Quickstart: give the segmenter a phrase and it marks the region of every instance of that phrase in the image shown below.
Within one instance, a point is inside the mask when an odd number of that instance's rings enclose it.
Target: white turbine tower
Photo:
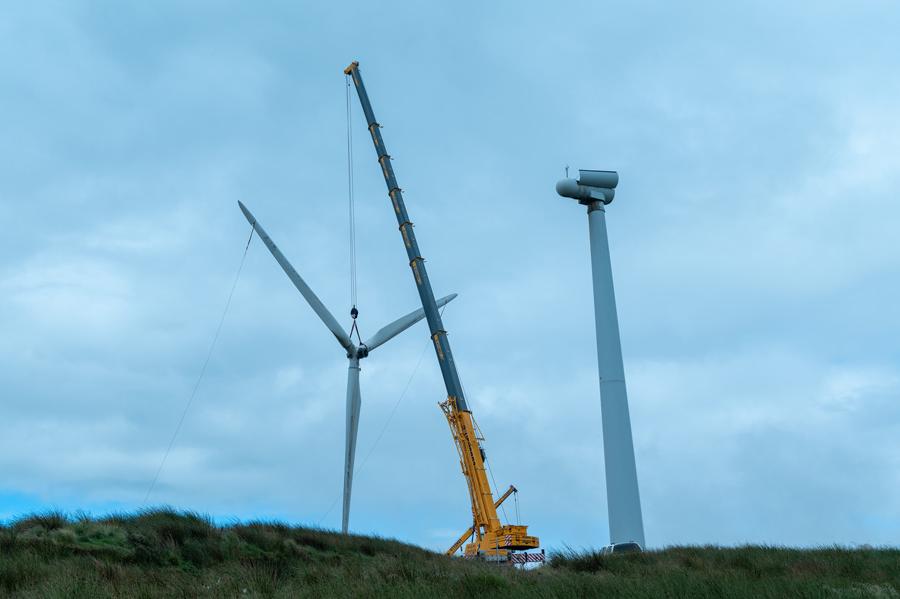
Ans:
[[[359,382],[360,360],[368,356],[370,352],[424,318],[424,312],[421,308],[406,315],[381,328],[367,341],[357,346],[311,289],[300,276],[244,204],[238,202],[244,215],[297,289],[344,349],[349,362],[346,401],[346,435],[343,500],[342,531],[346,534],[348,530],[350,503],[361,399]],[[443,306],[455,298],[458,294],[452,294],[437,301],[438,306]]]
[[[607,205],[613,201],[619,177],[616,171],[579,170],[579,179],[563,179],[555,185],[559,195],[574,199],[587,208],[593,281],[598,370],[600,383],[602,430],[606,476],[610,538],[610,550],[617,552],[645,548],[645,540],[628,403],[605,216]]]

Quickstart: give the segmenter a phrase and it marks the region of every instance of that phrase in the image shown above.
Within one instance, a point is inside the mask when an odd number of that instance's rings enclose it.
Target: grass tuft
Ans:
[[[314,528],[294,527],[278,522],[258,521],[217,526],[205,515],[163,507],[131,514],[115,514],[99,518],[55,512],[31,514],[0,527],[0,596],[27,597],[392,597],[669,597],[880,597],[900,599],[900,550],[833,547],[805,550],[770,547],[676,547],[636,554],[609,555],[566,548],[552,552],[549,567],[526,571],[448,557],[390,539],[339,534]]]
[[[30,530],[51,531],[65,527],[69,522],[67,516],[61,512],[56,510],[53,510],[42,513],[35,513],[27,515],[14,521],[11,528],[16,532],[26,532]]]

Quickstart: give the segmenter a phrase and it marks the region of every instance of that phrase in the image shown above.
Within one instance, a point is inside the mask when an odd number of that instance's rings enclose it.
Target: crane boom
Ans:
[[[358,95],[392,204],[417,288],[430,330],[431,337],[447,392],[447,400],[440,404],[449,424],[459,455],[461,467],[466,480],[471,501],[475,541],[466,546],[465,555],[497,559],[505,558],[509,550],[529,549],[539,547],[538,538],[527,535],[527,526],[500,524],[485,468],[485,453],[480,443],[481,437],[467,404],[447,336],[408,212],[377,122],[358,68],[358,62],[354,61],[343,72],[352,78]],[[459,546],[454,545],[450,554]]]

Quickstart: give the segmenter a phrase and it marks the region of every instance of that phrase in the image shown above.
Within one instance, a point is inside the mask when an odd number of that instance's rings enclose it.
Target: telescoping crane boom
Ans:
[[[458,452],[461,466],[470,494],[473,522],[469,531],[446,552],[453,554],[471,534],[474,540],[465,547],[465,556],[496,560],[506,559],[510,551],[532,549],[539,547],[539,538],[528,535],[526,525],[501,524],[496,509],[508,494],[495,504],[485,469],[485,455],[481,442],[482,438],[466,401],[448,340],[413,228],[382,137],[360,74],[358,62],[354,61],[343,72],[352,77],[370,132],[406,250],[411,268],[426,317],[447,393],[447,399],[439,404],[448,421]]]

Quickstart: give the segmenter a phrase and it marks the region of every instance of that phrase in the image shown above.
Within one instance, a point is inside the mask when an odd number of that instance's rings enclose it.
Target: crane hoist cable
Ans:
[[[356,327],[356,319],[358,315],[357,302],[357,272],[356,249],[356,227],[353,169],[353,158],[351,98],[351,78],[345,74],[346,103],[347,164],[348,191],[349,243],[350,271],[350,284],[351,316],[353,320],[353,329]],[[356,328],[357,335],[358,337],[360,332]]]
[[[493,485],[493,489],[499,496],[499,489],[492,471],[490,460],[485,455],[484,459],[484,463],[490,476],[491,484]],[[501,504],[500,508],[507,523],[511,522],[506,512],[505,507]],[[481,440],[484,440],[483,433],[482,435],[476,421],[475,426],[477,435],[481,437]],[[468,394],[464,385],[462,385],[464,394]],[[479,448],[484,451],[479,443]],[[443,309],[440,313],[443,314]]]
[[[499,488],[494,477],[490,463],[490,460],[485,460],[485,464],[487,468],[490,475],[494,490],[498,492],[499,496]],[[504,516],[505,521],[510,524],[510,520],[505,510],[505,506],[501,504],[500,508]]]

